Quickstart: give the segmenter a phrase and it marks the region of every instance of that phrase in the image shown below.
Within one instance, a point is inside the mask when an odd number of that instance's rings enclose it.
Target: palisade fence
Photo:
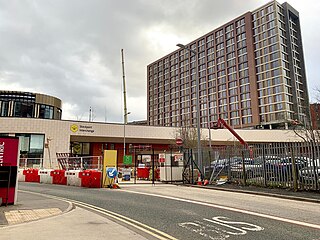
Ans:
[[[290,143],[284,142],[282,143],[258,144],[250,144],[250,151],[242,146],[238,145],[232,146],[222,146],[202,150],[203,162],[202,174],[204,179],[208,179],[210,184],[215,184],[220,179],[224,178],[231,182],[246,185],[254,185],[268,187],[277,187],[288,188],[296,190],[320,190],[320,142],[300,142]],[[190,172],[191,167],[197,169],[197,162],[196,158],[197,154],[196,150],[192,151],[188,150],[187,158],[185,158],[185,172]],[[188,155],[190,160],[191,154],[195,160],[193,166],[188,159]],[[188,182],[194,183],[192,180]]]
[[[275,143],[251,144],[249,150],[240,145],[226,146],[216,146],[202,149],[203,168],[198,172],[197,149],[163,149],[163,152],[169,153],[169,161],[161,162],[159,158],[159,154],[152,151],[145,153],[149,158],[145,164],[149,171],[140,167],[139,161],[143,161],[144,154],[140,160],[137,153],[131,153],[133,160],[130,165],[122,164],[118,165],[120,174],[124,170],[130,170],[129,173],[134,179],[139,178],[150,180],[157,180],[171,182],[183,181],[185,183],[195,184],[199,182],[199,177],[208,180],[209,184],[218,184],[222,183],[221,179],[224,179],[231,183],[247,185],[254,185],[264,187],[274,187],[287,188],[297,190],[320,190],[320,142],[284,142],[282,143]],[[103,165],[101,156],[76,157],[63,153],[50,162],[59,162],[59,167],[66,170],[83,169],[96,169],[101,170]],[[20,158],[20,168],[43,168],[43,159],[27,158]],[[175,161],[183,153],[183,160]],[[176,175],[180,173],[180,177]]]

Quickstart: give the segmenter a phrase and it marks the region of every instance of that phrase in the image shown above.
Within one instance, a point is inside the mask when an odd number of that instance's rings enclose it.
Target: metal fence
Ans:
[[[269,187],[277,187],[288,188],[296,190],[320,190],[320,144],[313,142],[299,142],[295,143],[282,143],[260,144],[254,144],[250,146],[251,150],[246,149],[241,146],[228,146],[216,147],[212,149],[203,149],[203,167],[202,171],[204,178],[209,180],[209,183],[214,184],[221,178],[228,179],[228,181],[246,185],[255,185]],[[193,153],[193,157],[198,155]]]
[[[66,170],[79,170],[92,169],[101,170],[103,165],[102,164],[102,157],[100,156],[87,156],[77,157],[61,156],[54,159],[51,159],[50,162],[55,162],[59,163],[59,168]],[[44,167],[44,159],[42,158],[20,158],[19,167],[25,169],[30,168],[43,169]],[[46,160],[47,163],[50,160]]]

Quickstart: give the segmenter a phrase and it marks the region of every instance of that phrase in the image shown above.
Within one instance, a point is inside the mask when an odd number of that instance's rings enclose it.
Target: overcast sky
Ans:
[[[255,9],[270,1],[264,0],[19,0],[0,0],[0,89],[6,90],[29,91],[51,95],[60,98],[63,103],[63,119],[88,121],[90,107],[93,107],[93,121],[123,122],[122,68],[121,63],[121,49],[124,49],[127,92],[127,106],[130,113],[128,121],[145,120],[147,115],[146,69],[147,65],[177,49],[176,43],[188,43],[244,13]],[[320,0],[288,0],[290,4],[299,11],[301,24],[309,91],[312,100],[314,100],[315,88],[320,86],[318,74],[320,63],[320,36],[319,25]]]

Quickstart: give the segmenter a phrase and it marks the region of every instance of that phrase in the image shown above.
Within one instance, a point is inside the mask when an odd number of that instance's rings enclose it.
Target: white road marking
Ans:
[[[230,237],[230,235],[236,236],[245,235],[250,231],[254,231],[255,232],[265,230],[262,227],[252,224],[244,222],[229,221],[227,217],[218,216],[211,219],[203,218],[204,222],[199,221],[191,222],[187,222],[178,224],[179,226],[198,234],[203,237],[208,238],[214,240],[224,240]],[[217,227],[217,225],[221,227],[222,225],[222,228]],[[235,224],[237,226],[231,226]],[[205,223],[209,222],[210,224]]]
[[[122,189],[121,191],[129,192],[137,194],[145,195],[164,198],[179,201],[195,204],[212,207],[225,210],[251,215],[260,217],[274,220],[302,226],[307,227],[318,229],[320,230],[320,225],[309,223],[299,221],[280,217],[265,214],[261,213],[254,212],[247,210],[239,209],[231,207],[224,206],[218,205],[211,203],[200,202],[193,200],[186,199],[169,196],[159,195],[160,194],[146,193],[129,190],[124,190]]]
[[[119,214],[99,207],[93,205],[78,201],[70,199],[59,197],[52,195],[33,192],[21,190],[18,191],[34,194],[43,196],[54,199],[70,202],[83,207],[90,209],[94,211],[112,218],[125,224],[125,225],[129,225],[158,239],[163,240],[178,240],[168,234],[137,221]]]

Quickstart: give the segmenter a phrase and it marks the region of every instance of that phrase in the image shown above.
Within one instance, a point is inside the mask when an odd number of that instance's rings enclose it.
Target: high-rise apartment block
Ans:
[[[320,103],[312,103],[314,104],[310,104],[310,110],[311,120],[312,126],[314,130],[320,130]]]
[[[194,52],[181,48],[147,66],[148,118],[149,125],[170,126],[196,126],[197,120],[197,114],[196,81],[199,81],[200,122],[202,128],[207,128],[209,123],[217,121],[219,117],[225,119],[233,128],[289,128],[291,120],[297,120],[301,122],[309,121],[310,113],[299,17],[299,13],[287,3],[282,4],[273,1],[252,12],[248,12],[199,38],[185,45]]]

